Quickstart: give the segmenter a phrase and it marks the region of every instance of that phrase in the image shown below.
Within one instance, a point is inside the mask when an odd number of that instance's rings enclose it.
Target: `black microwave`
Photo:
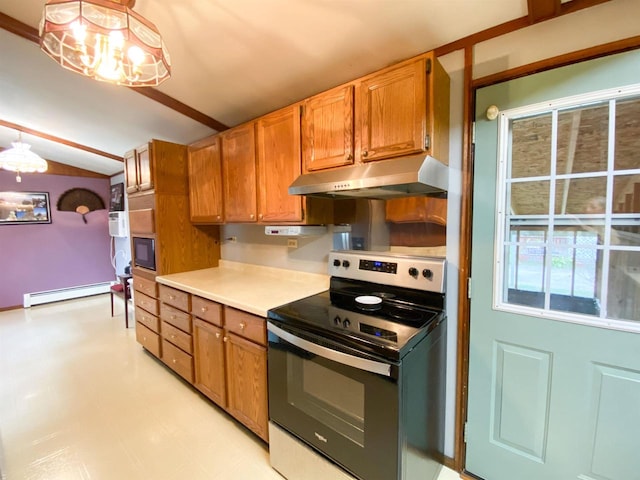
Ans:
[[[136,266],[155,271],[156,270],[155,251],[155,241],[153,238],[139,237],[133,237],[133,264]]]

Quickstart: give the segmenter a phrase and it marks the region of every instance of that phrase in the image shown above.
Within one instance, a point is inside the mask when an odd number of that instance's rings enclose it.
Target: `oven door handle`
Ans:
[[[366,359],[351,355],[328,348],[298,337],[268,322],[267,329],[274,334],[293,345],[309,352],[344,365],[373,373],[391,377],[391,365],[382,362]]]

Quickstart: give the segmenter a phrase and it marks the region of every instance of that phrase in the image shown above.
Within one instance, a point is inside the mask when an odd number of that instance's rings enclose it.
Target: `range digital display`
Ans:
[[[360,323],[360,331],[367,334],[376,336],[377,337],[397,343],[398,340],[397,333],[369,325],[368,324]]]
[[[360,260],[359,267],[360,270],[365,270],[385,273],[396,274],[397,272],[397,263],[393,262],[388,262],[373,260]]]

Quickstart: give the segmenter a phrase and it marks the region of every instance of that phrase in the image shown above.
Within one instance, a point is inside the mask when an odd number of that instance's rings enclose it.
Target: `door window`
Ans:
[[[595,93],[503,112],[499,118],[499,172],[496,273],[497,285],[494,297],[495,308],[564,320],[623,329],[640,330],[640,85]]]

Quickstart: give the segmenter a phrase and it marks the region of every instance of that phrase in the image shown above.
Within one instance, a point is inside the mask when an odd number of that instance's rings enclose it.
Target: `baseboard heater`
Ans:
[[[101,283],[91,284],[52,290],[39,292],[29,293],[24,294],[23,306],[26,308],[36,305],[83,297],[95,295],[103,293],[108,293],[112,282],[103,282]]]

